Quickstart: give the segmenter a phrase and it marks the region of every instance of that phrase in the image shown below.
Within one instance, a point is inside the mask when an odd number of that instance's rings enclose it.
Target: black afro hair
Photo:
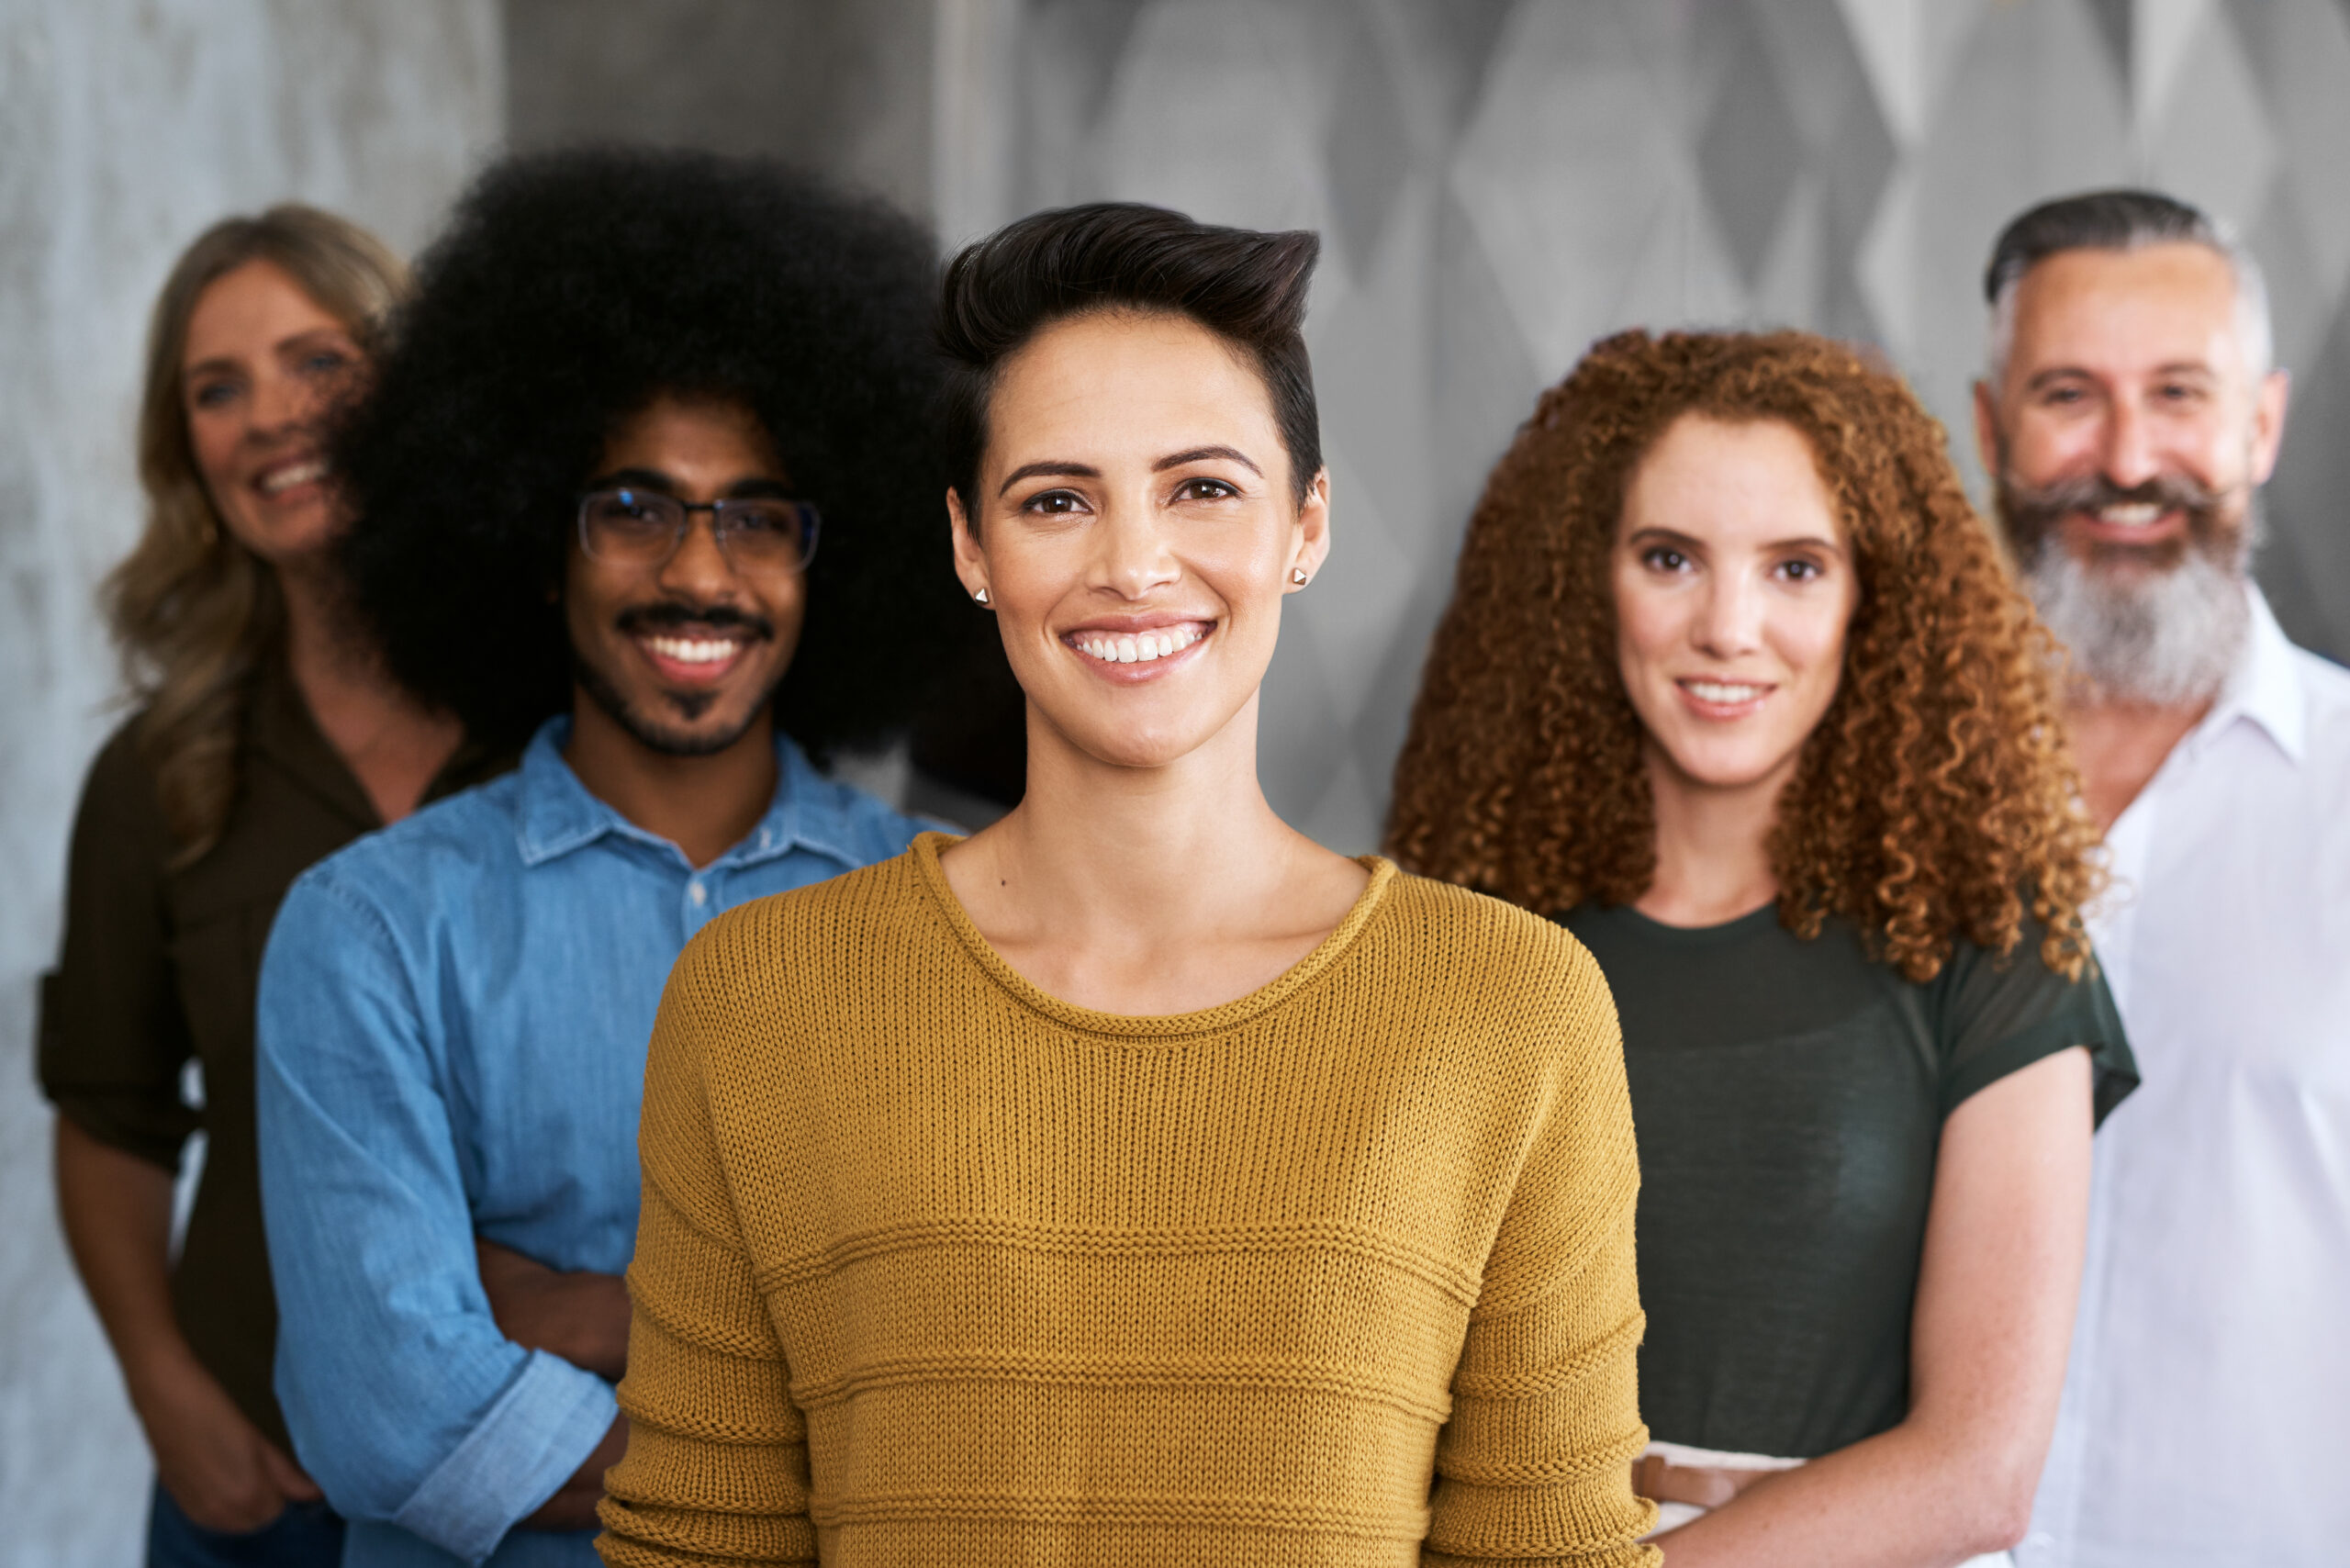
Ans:
[[[485,739],[511,743],[572,701],[572,664],[556,589],[561,581],[579,491],[617,425],[663,393],[739,400],[764,422],[791,478],[823,518],[800,646],[776,700],[779,726],[817,756],[902,723],[936,674],[975,646],[974,616],[951,572],[941,465],[929,428],[938,373],[930,336],[937,272],[929,238],[901,214],[771,162],[678,151],[579,149],[508,158],[478,177],[420,264],[418,295],[397,317],[371,388],[334,432],[333,454],[355,516],[340,552],[358,614],[375,630],[395,676]]]

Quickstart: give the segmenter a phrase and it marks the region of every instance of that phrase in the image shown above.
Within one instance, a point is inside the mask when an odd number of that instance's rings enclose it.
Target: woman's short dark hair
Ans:
[[[929,335],[937,267],[930,238],[898,212],[773,162],[679,151],[577,149],[511,158],[482,174],[418,266],[418,296],[397,314],[372,389],[335,437],[335,459],[355,514],[341,552],[361,614],[376,628],[395,675],[486,737],[514,739],[571,703],[573,659],[556,589],[563,580],[579,491],[618,427],[662,395],[736,401],[761,421],[796,489],[815,502],[823,522],[799,649],[776,700],[778,724],[814,753],[894,726],[969,637],[938,502],[944,478],[929,423],[939,368]]]
[[[1202,224],[1180,213],[1142,204],[1100,203],[1037,213],[967,247],[947,268],[937,334],[948,366],[942,398],[942,436],[952,482],[970,513],[978,512],[978,476],[989,436],[989,404],[1002,364],[1045,328],[1065,319],[1103,311],[1159,312],[1186,316],[1247,354],[1264,382],[1291,465],[1292,499],[1301,502],[1322,466],[1317,409],[1302,325],[1320,240],[1311,231],[1266,232]]]

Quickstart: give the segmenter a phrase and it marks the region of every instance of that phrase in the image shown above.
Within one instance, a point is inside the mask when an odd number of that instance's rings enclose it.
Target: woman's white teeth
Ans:
[[[715,639],[652,637],[645,640],[648,647],[657,655],[680,663],[703,664],[717,662],[732,655],[741,644],[732,639]]]
[[[1687,690],[1704,701],[1723,704],[1729,704],[1749,701],[1762,696],[1767,689],[1760,686],[1691,680],[1684,683]]]
[[[2104,508],[2098,514],[2100,521],[2111,526],[2134,528],[2150,526],[2158,521],[2163,514],[2163,509],[2156,503],[2140,502],[2112,505]]]
[[[1103,662],[1123,663],[1147,662],[1169,656],[1200,640],[1201,634],[1187,626],[1154,632],[1113,636],[1095,635],[1083,637],[1077,644],[1081,651]]]
[[[324,461],[311,460],[284,467],[264,475],[259,481],[258,487],[265,494],[274,494],[294,487],[321,480],[327,476],[328,468]]]

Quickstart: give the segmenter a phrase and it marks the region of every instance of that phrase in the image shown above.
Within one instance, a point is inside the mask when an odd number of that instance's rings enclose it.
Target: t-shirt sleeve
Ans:
[[[175,848],[148,771],[138,755],[133,725],[126,724],[98,755],[85,784],[70,846],[63,941],[58,969],[42,980],[37,1068],[42,1090],[62,1114],[99,1141],[169,1170],[176,1167],[184,1142],[200,1120],[181,1093],[182,1074],[193,1050],[171,963],[165,901],[166,867]]]
[[[2028,917],[2014,949],[1999,956],[1962,941],[1932,985],[1939,993],[1939,1042],[1942,1051],[1942,1113],[1945,1117],[1971,1095],[2021,1068],[2067,1048],[2086,1047],[2092,1059],[2094,1116],[2099,1124],[2140,1081],[2122,1025],[2100,968],[2094,965],[2077,980],[2048,969],[2040,954],[2043,927]]]

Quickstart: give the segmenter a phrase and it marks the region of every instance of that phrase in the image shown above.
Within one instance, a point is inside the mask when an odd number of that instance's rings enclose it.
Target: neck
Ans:
[[[1641,913],[1665,924],[1694,927],[1722,924],[1771,902],[1779,891],[1767,850],[1779,797],[1793,772],[1795,758],[1752,784],[1726,788],[1700,784],[1676,769],[1652,744],[1646,747],[1646,764],[1655,806],[1657,862],[1651,886],[1633,904]]]
[[[1028,786],[1024,798],[988,835],[988,878],[1009,890],[1039,927],[1128,931],[1148,943],[1180,932],[1227,925],[1233,906],[1268,895],[1293,873],[1300,852],[1318,852],[1272,812],[1257,778],[1257,700],[1254,696],[1220,734],[1164,767],[1135,768],[1105,764],[1069,743],[1029,707]]]
[[[2109,830],[2150,781],[2174,747],[2201,721],[2211,706],[2211,699],[2184,705],[2164,705],[2115,699],[2084,689],[2071,693],[2065,710],[2069,740],[2081,776],[2083,799],[2101,833]]]
[[[375,646],[352,633],[336,583],[320,564],[287,563],[275,567],[286,613],[286,655],[289,673],[318,729],[352,774],[382,822],[395,822],[414,809],[462,741],[462,727],[454,718],[420,702],[393,679]]]
[[[341,689],[379,692],[391,699],[405,696],[388,678],[374,650],[352,634],[342,612],[341,598],[328,572],[317,564],[286,561],[274,566],[286,617],[286,649],[289,670],[316,708],[318,696]]]
[[[572,734],[563,756],[585,787],[634,825],[675,844],[693,867],[704,867],[743,839],[767,812],[773,801],[778,776],[771,714],[764,710],[735,741],[719,752],[685,757],[654,750],[632,734],[582,690],[575,689]]]

